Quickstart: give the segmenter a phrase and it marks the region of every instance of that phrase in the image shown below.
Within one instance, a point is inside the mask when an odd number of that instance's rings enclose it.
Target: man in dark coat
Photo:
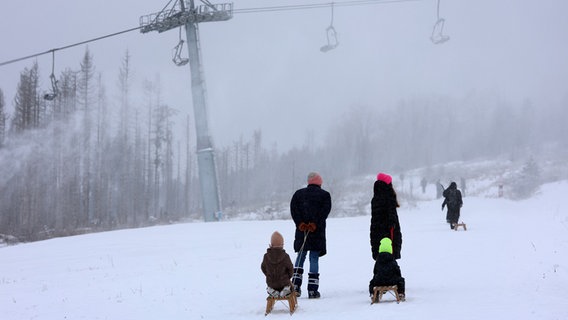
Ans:
[[[455,182],[451,182],[450,186],[444,190],[443,195],[445,199],[442,205],[442,211],[447,204],[448,208],[446,218],[447,222],[450,223],[451,229],[454,229],[454,225],[457,224],[460,216],[460,210],[463,204],[461,192],[457,189],[457,185]]]
[[[380,239],[387,237],[392,240],[393,252],[394,259],[401,259],[402,235],[397,212],[398,204],[396,193],[392,185],[392,177],[384,173],[379,173],[373,187],[374,194],[371,203],[371,210],[370,241],[373,260],[377,258]]]
[[[308,176],[307,183],[307,187],[297,190],[292,197],[290,205],[291,215],[296,227],[294,246],[294,250],[299,253],[295,265],[293,279],[294,288],[298,297],[301,295],[301,288],[303,272],[303,267],[308,250],[309,252],[310,267],[308,276],[308,294],[309,298],[319,298],[319,257],[326,255],[326,221],[331,209],[331,198],[329,193],[321,188],[322,182],[321,176],[316,172],[311,172]]]

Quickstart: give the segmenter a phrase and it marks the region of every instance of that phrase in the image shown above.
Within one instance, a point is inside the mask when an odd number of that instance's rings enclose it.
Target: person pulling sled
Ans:
[[[460,210],[463,205],[462,196],[461,191],[457,187],[456,182],[451,182],[449,187],[443,191],[444,200],[442,204],[442,212],[446,205],[448,207],[446,217],[446,221],[450,224],[450,228],[453,230],[455,226],[458,222],[460,215]]]
[[[291,215],[296,227],[294,245],[294,249],[298,254],[294,267],[294,271],[292,280],[297,297],[301,297],[301,288],[304,270],[303,266],[309,251],[309,261],[310,265],[309,269],[307,290],[309,299],[320,298],[319,285],[319,258],[326,254],[326,220],[331,210],[331,198],[330,193],[321,188],[322,182],[322,177],[316,172],[311,172],[307,179],[308,185],[304,188],[297,190],[292,197],[290,205]]]

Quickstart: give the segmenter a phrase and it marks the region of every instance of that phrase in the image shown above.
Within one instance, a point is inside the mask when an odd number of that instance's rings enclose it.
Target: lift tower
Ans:
[[[215,221],[221,211],[220,199],[217,178],[217,174],[212,140],[209,134],[207,110],[206,89],[201,58],[201,52],[199,42],[198,24],[202,22],[225,21],[231,19],[233,15],[233,3],[212,4],[208,1],[202,0],[203,5],[196,6],[193,0],[174,0],[170,0],[164,9],[160,12],[140,17],[140,32],[145,33],[153,31],[164,32],[178,27],[185,26],[190,63],[192,96],[197,138],[197,154],[198,170],[203,207],[204,221]]]

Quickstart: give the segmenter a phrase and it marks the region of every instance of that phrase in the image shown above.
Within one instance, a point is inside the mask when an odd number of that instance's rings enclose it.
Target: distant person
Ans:
[[[397,210],[399,206],[396,193],[392,184],[392,177],[384,173],[379,173],[373,187],[373,197],[371,201],[371,212],[370,241],[373,260],[377,260],[380,239],[387,237],[392,240],[393,252],[394,259],[400,259],[401,255],[402,237]]]
[[[291,278],[293,274],[293,265],[289,255],[284,251],[284,241],[283,237],[279,232],[275,231],[272,235],[269,247],[264,255],[261,265],[261,269],[266,277],[267,293],[272,297],[285,297],[291,294],[292,290],[291,283]]]
[[[400,300],[405,300],[405,279],[402,277],[400,268],[392,254],[393,252],[392,242],[390,238],[386,237],[381,239],[377,257],[373,270],[373,277],[370,281],[369,286],[369,292],[372,297],[374,291],[374,287],[379,286],[391,286],[396,285],[398,294]]]
[[[462,177],[460,179],[460,187],[462,194],[463,197],[467,196],[466,195],[466,179]]]
[[[455,182],[451,182],[450,186],[443,192],[444,200],[442,204],[442,211],[447,204],[448,209],[447,210],[446,220],[450,225],[451,229],[454,229],[455,224],[457,224],[460,216],[460,210],[463,204],[461,192],[457,189],[457,185]]]
[[[303,268],[307,253],[309,250],[309,260],[310,266],[308,276],[308,298],[312,299],[316,298],[320,298],[319,285],[319,257],[326,255],[326,220],[330,212],[332,203],[330,193],[321,188],[323,181],[321,176],[316,172],[310,172],[307,178],[307,187],[297,190],[292,197],[290,205],[291,215],[296,226],[294,246],[294,249],[298,254],[294,267],[294,272],[292,280],[297,296],[301,297],[301,288],[304,269]]]
[[[444,188],[440,181],[440,179],[439,178],[436,182],[436,197],[437,199],[441,198],[444,190]]]
[[[427,184],[427,181],[425,177],[423,177],[420,182],[423,194],[425,193]]]

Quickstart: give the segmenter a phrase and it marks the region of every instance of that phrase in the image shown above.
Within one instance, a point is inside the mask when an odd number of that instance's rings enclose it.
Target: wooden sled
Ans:
[[[462,222],[455,224],[454,225],[454,231],[457,231],[460,226],[465,230],[463,231],[467,231],[467,227],[465,223],[462,220]]]
[[[293,314],[297,307],[297,299],[295,290],[292,290],[292,291],[288,296],[284,297],[276,297],[268,296],[267,299],[267,303],[266,307],[265,316],[267,316],[272,310],[277,301],[283,301],[283,300],[287,301],[289,309],[291,315]]]
[[[392,286],[377,286],[373,288],[373,295],[371,304],[378,303],[379,303],[382,298],[382,296],[388,292],[392,293],[396,299],[397,303],[399,303],[402,301],[398,293],[398,288],[397,284]]]

